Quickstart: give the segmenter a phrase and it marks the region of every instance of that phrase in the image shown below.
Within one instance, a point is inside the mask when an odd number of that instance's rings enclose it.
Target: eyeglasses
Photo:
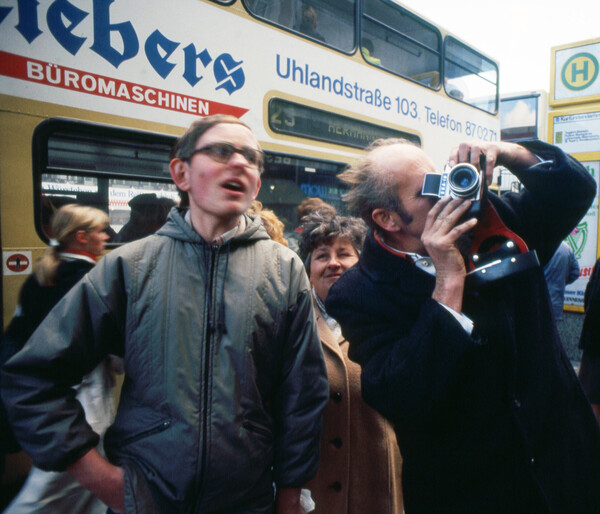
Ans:
[[[220,142],[207,145],[203,147],[193,150],[185,160],[189,160],[196,154],[200,153],[206,155],[215,161],[221,163],[227,163],[235,152],[242,155],[250,165],[261,168],[263,163],[263,151],[249,147],[238,148],[230,143]]]

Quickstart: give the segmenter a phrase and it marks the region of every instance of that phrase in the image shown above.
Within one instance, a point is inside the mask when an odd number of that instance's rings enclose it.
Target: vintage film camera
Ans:
[[[467,266],[468,270],[466,282],[473,289],[485,287],[499,280],[516,275],[540,265],[535,251],[529,251],[525,242],[505,227],[492,205],[487,206],[487,185],[484,173],[471,164],[461,163],[451,168],[447,164],[443,173],[426,173],[422,189],[422,195],[435,197],[440,199],[447,196],[472,200],[472,205],[462,219],[465,220],[474,217],[480,221],[474,230],[472,253],[468,257]]]
[[[472,201],[472,205],[464,217],[475,217],[480,218],[485,208],[486,192],[486,180],[483,172],[479,170],[473,165],[466,163],[461,163],[451,168],[447,164],[443,173],[426,173],[423,184],[421,194],[424,196],[432,196],[440,199],[449,196],[456,198],[464,198]]]

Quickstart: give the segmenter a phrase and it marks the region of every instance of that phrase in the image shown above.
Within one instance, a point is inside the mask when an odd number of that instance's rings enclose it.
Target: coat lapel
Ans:
[[[318,328],[318,332],[322,343],[326,348],[333,352],[341,358],[343,358],[342,352],[340,346],[341,343],[346,339],[342,336],[337,340],[327,324],[318,307],[315,304],[314,309]]]

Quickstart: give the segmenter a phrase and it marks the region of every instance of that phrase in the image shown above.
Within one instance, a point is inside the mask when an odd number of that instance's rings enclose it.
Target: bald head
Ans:
[[[382,139],[376,141],[367,148],[367,154],[338,177],[350,185],[350,191],[343,196],[348,205],[350,212],[363,218],[366,223],[373,229],[378,229],[377,225],[372,218],[372,214],[375,209],[385,209],[396,213],[406,223],[411,222],[411,215],[406,211],[399,193],[409,179],[419,175],[422,183],[422,175],[435,170],[435,166],[431,160],[420,148],[410,141],[402,139]]]

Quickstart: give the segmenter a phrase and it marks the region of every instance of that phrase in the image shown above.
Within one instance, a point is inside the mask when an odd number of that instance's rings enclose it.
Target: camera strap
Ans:
[[[539,262],[536,252],[529,250],[524,240],[505,225],[492,204],[488,199],[484,215],[475,228],[474,236],[468,261],[469,272],[467,273],[466,284],[469,288],[476,289],[480,287],[539,266]]]
[[[500,248],[508,242],[512,242],[514,246],[514,253],[524,253],[529,250],[524,240],[505,225],[491,202],[487,200],[484,214],[477,224],[473,231],[473,239],[469,253],[468,266],[469,270],[473,270],[494,260],[488,255],[495,250]]]
[[[478,289],[497,280],[506,278],[526,271],[539,266],[540,264],[535,250],[496,260],[467,273],[465,284],[469,289]]]

